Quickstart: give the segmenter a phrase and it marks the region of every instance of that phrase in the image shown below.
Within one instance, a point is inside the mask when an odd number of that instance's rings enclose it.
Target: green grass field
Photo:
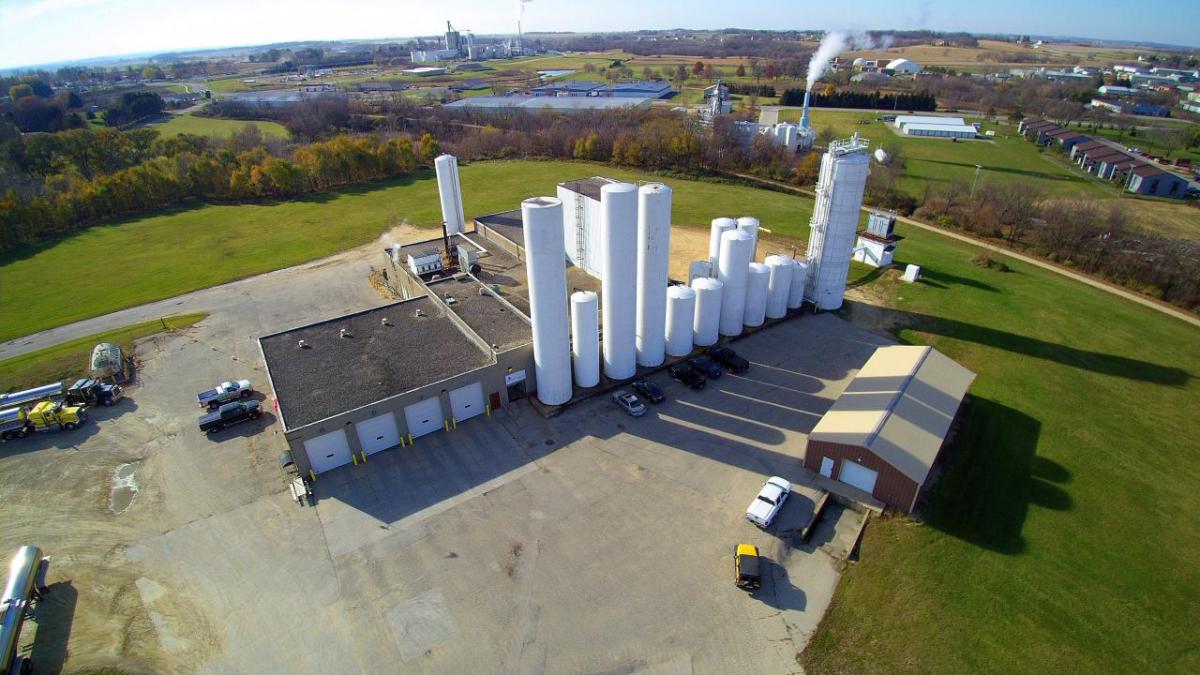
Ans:
[[[83,376],[86,372],[93,348],[100,342],[118,343],[128,355],[135,340],[169,330],[179,330],[189,327],[206,317],[207,313],[194,313],[145,322],[88,336],[43,349],[0,361],[0,391],[10,392]]]
[[[248,123],[257,126],[264,138],[288,138],[290,134],[286,127],[276,122],[268,121],[244,121],[201,117],[186,113],[170,116],[165,121],[149,125],[166,137],[182,133],[226,138],[242,130]]]
[[[843,577],[831,611],[802,660],[809,673],[1200,672],[1200,635],[1195,628],[1200,599],[1200,535],[1195,525],[1200,509],[1194,490],[1200,479],[1193,428],[1200,405],[1200,335],[1193,326],[1040,269],[1009,260],[1011,274],[970,265],[976,248],[904,226],[897,261],[921,264],[925,282],[914,285],[878,280],[893,307],[884,317],[903,326],[897,333],[905,343],[931,344],[978,373],[957,459],[941,480],[924,525],[893,517],[869,525],[860,560]]]
[[[0,256],[0,341],[74,321],[303,262],[369,242],[391,226],[404,221],[433,228],[440,220],[436,183],[430,171],[412,179],[382,183],[276,204],[226,205],[199,205],[92,227],[71,236],[43,242]],[[521,198],[554,193],[556,182],[599,174],[632,180],[653,180],[651,175],[587,163],[493,162],[463,166],[461,173],[465,209],[468,214],[484,214],[518,207]],[[678,223],[705,225],[726,210],[722,205],[753,205],[749,210],[781,234],[804,233],[811,213],[811,202],[805,198],[736,186],[670,179],[675,189],[675,218]],[[95,259],[103,250],[104,283],[80,284],[76,281],[79,259]]]

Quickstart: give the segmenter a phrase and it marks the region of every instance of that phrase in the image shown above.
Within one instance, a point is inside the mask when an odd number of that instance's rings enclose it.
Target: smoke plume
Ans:
[[[893,37],[889,35],[882,36],[878,43],[870,35],[864,32],[852,32],[832,31],[826,33],[811,60],[807,71],[806,88],[810,89],[825,74],[831,61],[837,56],[848,49],[873,49],[880,48],[885,49],[893,44]]]
[[[525,5],[533,0],[516,0],[517,16],[519,18],[523,16]]]

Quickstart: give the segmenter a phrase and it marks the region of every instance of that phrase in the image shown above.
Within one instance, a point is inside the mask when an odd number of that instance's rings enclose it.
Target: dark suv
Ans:
[[[741,357],[733,350],[727,347],[714,347],[706,350],[707,356],[723,366],[731,372],[737,374],[745,373],[750,367],[750,363],[745,358]]]
[[[692,368],[704,376],[710,379],[716,379],[720,377],[724,371],[715,361],[705,356],[698,356],[693,358],[688,359],[687,363]]]
[[[692,389],[700,390],[704,388],[706,384],[706,379],[704,375],[694,369],[685,362],[672,365],[669,369],[669,375]]]
[[[634,391],[641,397],[655,404],[661,403],[665,400],[665,396],[661,389],[652,381],[645,379],[639,379],[631,384]]]

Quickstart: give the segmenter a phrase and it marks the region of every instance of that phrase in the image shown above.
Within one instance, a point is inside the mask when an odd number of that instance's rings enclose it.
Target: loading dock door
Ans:
[[[428,434],[443,428],[443,413],[439,397],[433,397],[405,407],[404,412],[409,432],[414,438]]]
[[[453,418],[460,422],[485,412],[484,394],[481,383],[477,382],[449,392]]]
[[[339,429],[312,439],[304,441],[304,447],[312,469],[317,473],[321,473],[351,462],[351,451],[344,430]]]
[[[841,470],[839,476],[839,480],[864,491],[872,495],[875,486],[878,475],[876,471],[867,468],[850,460],[843,460],[841,464]]]
[[[393,412],[387,412],[354,425],[362,448],[369,455],[400,444],[400,435]]]

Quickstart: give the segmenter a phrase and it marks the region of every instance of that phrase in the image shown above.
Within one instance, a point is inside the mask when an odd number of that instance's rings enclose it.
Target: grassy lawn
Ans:
[[[92,351],[96,344],[106,342],[119,344],[127,355],[136,340],[168,330],[178,330],[186,328],[205,318],[207,313],[194,313],[163,318],[91,335],[47,348],[0,361],[0,391],[8,392],[22,390],[49,383],[83,376],[87,370]]]
[[[288,138],[290,134],[286,127],[276,122],[268,121],[256,121],[248,122],[244,121],[210,118],[196,116],[189,113],[170,116],[166,121],[150,125],[164,136],[169,136],[184,133],[206,136],[228,137],[235,133],[241,131],[248,123],[257,126],[265,138]]]
[[[28,246],[0,257],[0,341],[89,317],[296,264],[369,242],[391,226],[404,221],[433,228],[440,222],[436,183],[429,171],[413,179],[374,184],[282,203],[239,205],[199,205],[95,226],[73,235]],[[483,214],[517,208],[522,197],[555,193],[556,182],[599,174],[637,181],[654,179],[651,175],[588,163],[492,162],[464,166],[461,171],[465,209],[468,214]],[[675,222],[707,226],[712,218],[742,206],[780,234],[806,233],[812,202],[800,197],[743,187],[670,179],[675,191]],[[104,259],[104,283],[80,284],[75,280],[80,259]]]
[[[890,301],[889,317],[904,326],[897,335],[907,343],[931,344],[978,373],[957,457],[941,480],[923,525],[893,517],[869,525],[859,561],[843,577],[830,613],[802,659],[812,673],[1193,672],[1200,672],[1200,638],[1195,628],[1200,598],[1200,536],[1195,526],[1200,507],[1194,488],[1200,481],[1193,427],[1200,404],[1200,334],[1192,326],[1045,271],[1008,260],[1014,272],[1004,273],[970,265],[976,248],[904,226],[898,261],[922,264],[925,283],[901,285],[890,276],[876,282]]]

